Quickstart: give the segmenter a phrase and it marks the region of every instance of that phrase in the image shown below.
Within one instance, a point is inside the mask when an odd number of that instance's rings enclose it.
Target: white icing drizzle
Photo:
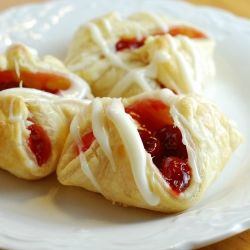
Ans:
[[[193,44],[191,42],[190,38],[189,38],[185,36],[181,36],[183,42],[186,48],[189,52],[191,56],[192,56],[194,77],[193,77],[196,82],[199,83],[201,80],[201,71],[199,65],[199,56],[196,49],[195,49]],[[200,84],[197,84],[197,86],[196,86],[198,89],[196,89],[197,93],[201,93],[201,89],[199,89],[199,88]]]
[[[208,145],[211,151],[214,151],[216,148],[216,146],[214,142],[210,140],[206,139],[208,138],[204,136],[200,136],[196,135],[196,139],[197,137],[201,142],[203,141],[207,141],[205,142],[209,144]],[[201,130],[203,135],[206,135],[205,127],[203,122],[201,118],[197,118],[197,122],[199,126],[200,130]]]
[[[77,98],[81,99],[84,98],[87,94],[91,92],[90,88],[88,83],[81,78],[76,75],[70,74],[66,75],[60,74],[71,81],[70,82],[71,86],[68,89],[59,91],[59,96],[61,96],[67,98]]]
[[[98,27],[98,26],[91,22],[87,24],[87,26],[89,29],[91,33],[91,36],[93,40],[100,48],[103,54],[110,60],[112,64],[116,66],[127,70],[127,67],[123,62],[115,53],[111,52],[108,46],[108,45],[103,37],[101,32]]]
[[[168,27],[165,22],[164,22],[162,18],[161,18],[156,14],[151,12],[147,12],[147,13],[150,17],[158,26],[163,32],[167,32],[168,31]]]
[[[110,147],[109,140],[109,135],[108,137],[109,132],[107,128],[105,116],[103,109],[102,104],[99,98],[95,98],[92,103],[92,118],[91,116],[92,122],[92,126],[94,135],[99,144],[108,158],[114,171],[116,170],[116,168],[113,157],[112,156],[112,151]]]
[[[159,196],[153,193],[152,192],[149,185],[146,174],[146,154],[143,144],[139,135],[135,124],[130,115],[126,114],[123,107],[118,99],[114,100],[106,109],[106,113],[108,118],[113,122],[117,129],[121,137],[123,142],[130,161],[132,170],[136,184],[141,194],[147,203],[153,206],[156,206],[160,200]]]
[[[67,73],[61,72],[57,73],[58,70],[51,65],[47,65],[46,63],[41,62],[41,64],[45,68],[39,68],[39,63],[38,61],[36,72],[34,69],[33,73],[39,72],[43,73],[47,74],[45,73],[56,75],[60,77],[60,76],[69,80],[70,82],[70,86],[68,89],[59,91],[59,96],[61,96],[67,98],[76,98],[80,99],[84,98],[87,94],[91,92],[89,85],[87,82],[78,76],[69,72]],[[25,45],[21,44],[19,45],[21,45],[28,51],[31,56],[35,58],[35,60],[39,60],[38,58],[38,54],[37,50],[31,48]],[[20,63],[15,58],[14,62],[15,66],[15,71],[18,78],[19,79],[21,78],[21,74]],[[24,87],[23,86],[23,82],[21,80],[20,82],[20,88]],[[10,50],[16,46],[16,44],[12,46],[8,49]]]
[[[201,179],[199,174],[198,169],[196,162],[195,158],[194,160],[194,155],[190,149],[188,142],[185,136],[186,135],[182,133],[182,141],[183,143],[186,147],[188,154],[188,163],[189,165],[192,169],[192,173],[195,181],[199,183],[201,182]],[[186,121],[185,117],[180,114],[173,105],[170,110],[171,115],[174,121],[174,125],[178,127],[181,131],[182,130],[182,126],[179,120],[180,119],[183,124],[184,122],[186,129],[188,126],[188,128],[191,132],[193,129],[191,125]]]
[[[112,29],[112,25],[111,25],[109,20],[106,18],[102,18],[101,20],[105,28],[108,33],[108,34],[112,36],[113,34]]]
[[[87,162],[87,161],[83,151],[82,153],[82,142],[80,133],[80,129],[79,125],[78,116],[75,116],[70,126],[70,132],[75,142],[78,147],[80,153],[79,153],[81,168],[84,174],[88,177],[91,182],[100,193],[101,191],[101,190],[100,186],[97,181],[95,177],[91,171]]]
[[[154,53],[152,62],[144,68],[132,69],[112,88],[108,95],[111,97],[119,96],[123,95],[122,94],[132,83],[137,82],[142,89],[142,90],[146,92],[152,90],[148,83],[148,82],[145,77],[152,78],[156,78],[157,76],[157,64],[160,63],[170,60],[170,56],[167,52],[159,50]],[[174,83],[173,82],[174,89],[179,89],[179,87]]]
[[[23,81],[21,80],[19,84],[19,87],[22,88],[23,86]]]
[[[170,54],[160,50],[155,52],[153,59],[149,65],[144,68],[130,69],[120,58],[115,51],[111,51],[107,43],[103,37],[101,31],[97,25],[92,22],[86,25],[90,30],[92,39],[99,47],[104,55],[109,59],[111,64],[128,71],[126,75],[110,90],[109,97],[117,97],[122,95],[127,88],[134,82],[140,85],[143,91],[148,91],[153,90],[146,77],[154,79],[157,78],[157,65],[165,61],[171,60],[171,56],[175,58],[179,68],[180,74],[181,74],[189,92],[201,94],[202,92],[200,81],[201,77],[201,71],[198,64],[199,60],[199,56],[190,38],[183,36],[178,36],[178,38],[174,38],[170,35],[166,34],[170,45],[171,50]],[[168,27],[164,20],[153,13],[147,13],[154,22],[161,30],[163,32],[168,32]],[[178,50],[176,40],[174,39],[180,39],[192,59],[192,65],[189,65],[182,53]],[[174,90],[179,94],[182,92],[180,88],[177,84],[166,72],[166,77],[168,80],[168,87]],[[109,20],[104,17],[101,21],[104,23],[105,29],[107,32],[112,33],[112,27]],[[71,69],[78,69],[78,64],[70,65]],[[142,36],[137,33],[137,37]]]
[[[170,113],[174,121],[174,125],[177,126],[182,132],[182,127],[181,123],[182,122],[183,124],[184,122],[186,128],[187,128],[191,131],[193,131],[193,125],[188,122],[187,122],[186,118],[179,113],[174,106],[176,101],[175,94],[174,96],[173,92],[167,89],[162,89],[159,93],[158,97],[162,102],[171,107],[170,109]],[[184,145],[186,145],[187,150],[188,154],[188,163],[189,165],[192,169],[193,176],[195,181],[199,183],[201,182],[201,179],[199,174],[194,152],[193,152],[191,148],[188,144],[188,141],[184,135],[184,133],[182,133],[182,141]],[[194,103],[193,107],[195,111],[197,107],[195,100],[194,99]],[[205,138],[197,138],[202,141]],[[181,120],[180,123],[179,119]]]
[[[209,144],[208,145],[211,151],[215,151],[216,147],[217,148],[215,144],[212,140],[208,140],[206,136],[206,132],[207,133],[204,125],[203,118],[198,116],[196,116],[196,121],[198,125],[200,130],[202,131],[202,135],[200,137],[197,133],[193,133],[196,134],[196,138],[200,140],[200,142],[207,141],[205,142]],[[211,116],[214,116],[214,110],[211,104],[212,103],[207,102],[203,102],[203,103],[208,109],[211,114]],[[193,112],[196,113],[197,109],[197,101],[194,101],[196,100],[192,98],[188,99],[193,101],[192,102]],[[182,115],[182,119],[186,119],[183,117]],[[193,126],[188,126],[191,127]],[[205,136],[202,136],[203,135]]]
[[[14,61],[16,74],[18,78],[19,80],[20,78],[20,69],[19,64],[15,59]]]
[[[145,28],[142,28],[140,24],[136,23],[135,22],[135,26],[139,27],[138,28],[136,32],[135,38],[140,41],[141,40],[144,38],[144,34],[147,32]]]
[[[166,62],[170,60],[171,56],[166,51],[162,50],[156,50],[153,56],[152,62],[151,60],[150,64],[145,67],[145,75],[148,77],[152,78],[156,78],[157,76],[157,70],[158,72],[157,64],[160,63]]]
[[[0,97],[6,96],[9,95],[17,95],[18,97],[22,97],[24,102],[27,103],[31,103],[32,101],[32,105],[38,105],[38,102],[48,102],[60,105],[66,104],[69,102],[73,104],[80,105],[88,105],[91,101],[86,99],[80,100],[82,99],[68,98],[62,98],[53,94],[42,91],[36,89],[26,88],[10,88],[12,89],[8,89],[1,91],[0,92]],[[20,113],[21,114],[15,116],[13,111],[15,100],[16,102],[17,97],[13,96],[11,100],[9,111],[9,115],[8,120],[11,122],[19,122],[23,120],[22,114]]]
[[[42,102],[48,102],[58,104],[64,104],[68,102],[66,101],[69,101],[73,103],[85,105],[90,104],[91,100],[84,99],[68,98],[63,98],[59,96],[49,93],[40,90],[29,88],[10,88],[12,89],[8,89],[1,91],[0,92],[0,97],[8,95],[17,95],[21,96],[24,100],[25,103],[29,102],[33,102],[37,101]],[[14,100],[11,101],[14,102]],[[33,105],[35,105],[34,102]]]
[[[25,165],[30,169],[35,169],[36,167],[36,165],[34,161],[29,159],[26,159],[25,161]],[[35,171],[33,174],[36,175]]]
[[[23,119],[22,116],[22,114],[21,113],[16,116],[14,114],[13,110],[14,104],[17,98],[16,97],[12,98],[10,105],[9,112],[9,114],[8,121],[12,123],[19,122]]]
[[[190,97],[189,100],[191,100],[193,111],[195,118],[193,118],[194,123],[189,121],[181,114],[176,110],[175,105],[176,99],[171,91],[165,89],[160,91],[160,99],[167,105],[171,106],[170,113],[174,121],[174,125],[178,127],[182,131],[184,124],[185,129],[190,131],[199,140],[201,144],[205,144],[205,147],[209,147],[210,152],[216,154],[218,153],[218,149],[214,141],[210,139],[206,136],[207,134],[206,127],[204,126],[203,117],[199,117],[199,115],[196,115],[197,107],[197,101]],[[182,133],[183,143],[186,147],[188,152],[188,161],[189,165],[192,169],[193,176],[195,181],[199,183],[201,182],[201,180],[198,169],[196,156],[192,148],[188,145],[188,141],[186,137],[185,138],[185,133]],[[214,116],[214,111],[213,104],[208,101],[207,102],[203,100],[202,104],[206,106],[211,115]],[[195,128],[197,128],[197,125],[201,133],[195,132]]]
[[[192,76],[192,72],[190,71],[189,67],[182,54],[178,50],[175,42],[173,37],[170,35],[166,35],[167,38],[169,42],[171,50],[177,61],[181,74],[185,81],[187,85],[189,93],[199,93],[200,86],[194,80]]]
[[[146,80],[144,76],[144,71],[143,69],[141,70],[130,70],[125,76],[125,77],[120,80],[111,90],[108,95],[111,97],[120,96],[132,83],[137,82],[141,88],[145,91],[150,91],[151,89]]]

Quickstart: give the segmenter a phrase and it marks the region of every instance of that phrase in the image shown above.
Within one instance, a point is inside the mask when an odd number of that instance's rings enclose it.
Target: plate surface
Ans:
[[[107,0],[81,0],[62,1],[64,0],[36,5],[26,5],[8,10],[0,14],[0,53],[4,52],[9,45],[16,42],[21,42],[38,50],[40,55],[51,54],[61,59],[65,56],[68,45],[74,33],[81,24],[88,20],[115,10],[125,16],[140,10],[145,10],[159,12],[177,18],[192,22],[205,30],[216,39],[217,43],[215,54],[215,60],[217,71],[216,78],[208,87],[205,93],[209,98],[213,99],[224,113],[237,122],[238,126],[244,137],[244,141],[232,157],[218,178],[208,190],[199,204],[182,213],[169,215],[133,208],[125,208],[113,205],[99,195],[74,187],[65,187],[59,184],[54,175],[39,181],[30,182],[18,179],[4,171],[0,170],[0,247],[15,249],[114,249],[187,249],[200,247],[223,239],[250,228],[250,134],[249,130],[250,124],[250,76],[249,72],[250,58],[250,21],[238,18],[226,12],[214,8],[198,7],[179,1],[155,0],[116,0],[111,2]]]

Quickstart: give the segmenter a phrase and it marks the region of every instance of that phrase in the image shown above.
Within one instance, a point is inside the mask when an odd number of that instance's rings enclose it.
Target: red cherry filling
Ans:
[[[190,38],[206,38],[206,36],[201,32],[194,29],[190,27],[182,26],[177,26],[179,27],[174,27],[170,28],[168,32],[159,32],[151,35],[154,35],[152,36],[159,35],[169,34],[173,36],[182,35],[188,36]],[[140,47],[143,46],[145,41],[147,37],[145,37],[139,40],[135,38],[121,38],[116,44],[116,51],[121,51],[127,49],[132,50]]]
[[[135,38],[132,39],[124,38],[122,39],[121,40],[117,42],[116,47],[116,51],[119,51],[127,49],[131,50],[141,47],[144,43],[145,39],[139,40],[138,40]]]
[[[19,78],[14,70],[6,70],[0,72],[0,91],[6,89],[18,87],[20,86],[20,82],[22,81],[22,86],[28,88],[33,88],[37,89],[51,93],[56,94],[61,90],[65,90],[69,88],[71,84],[69,80],[64,77],[57,75],[46,73],[39,72],[35,73],[22,71],[20,72],[20,76]]]
[[[149,132],[148,133],[152,134],[151,130],[152,131],[154,131],[162,128],[164,125],[169,124],[173,124],[173,120],[171,116],[169,114],[169,107],[168,107],[162,102],[158,100],[146,99],[144,100],[140,100],[130,106],[125,108],[125,111],[132,116],[133,119],[137,121],[141,129],[142,129]]]
[[[30,134],[28,140],[28,145],[36,157],[37,163],[40,166],[48,161],[49,157],[51,156],[52,150],[52,149],[49,137],[48,136],[42,127],[38,124],[32,119],[28,119],[28,120],[33,122],[34,123],[27,128],[29,131],[30,129]]]
[[[159,165],[160,165],[164,158],[165,152],[165,150],[159,139],[153,136],[152,135],[149,131],[139,129],[138,131],[142,140],[144,147],[147,152],[151,154],[154,164],[158,166]]]
[[[95,139],[95,137],[92,131],[86,134],[82,137],[82,150],[83,152],[87,151],[90,147],[92,143]]]
[[[94,140],[96,139],[93,133],[93,131],[92,131],[88,133],[83,136],[82,135],[81,142],[82,142],[81,149],[82,152],[86,152],[90,147]],[[79,155],[80,151],[79,153],[79,149],[76,145],[76,154]]]
[[[138,131],[142,140],[145,150],[151,154],[154,163],[160,171],[164,178],[169,184],[172,189],[175,193],[180,193],[186,190],[189,185],[192,176],[191,169],[187,163],[188,157],[186,147],[182,142],[182,136],[179,128],[173,126],[173,120],[169,113],[169,108],[162,101],[148,99],[146,100],[140,100],[125,109],[139,125]]]
[[[184,191],[189,185],[189,184],[191,177],[191,169],[188,165],[186,160],[182,160],[178,158],[174,157],[168,157],[166,158],[165,158],[161,165],[161,172],[166,181],[167,181],[174,192],[178,194],[179,193]]]
[[[182,142],[182,136],[180,131],[178,127],[173,127],[173,125],[165,125],[164,127],[154,132],[155,137],[159,138],[160,141],[163,146],[164,146],[166,155],[165,154],[166,157],[173,156],[177,157],[181,159],[188,159],[186,147]]]
[[[13,75],[11,71],[9,70],[4,71],[0,72],[0,91],[11,88],[14,88],[19,86],[19,83],[16,81],[15,80]]]
[[[205,34],[204,34],[201,32],[195,29],[189,27],[183,26],[176,26],[178,27],[173,27],[169,29],[168,33],[172,36],[183,35],[188,36],[190,38],[195,38],[197,39],[202,38],[206,38]]]

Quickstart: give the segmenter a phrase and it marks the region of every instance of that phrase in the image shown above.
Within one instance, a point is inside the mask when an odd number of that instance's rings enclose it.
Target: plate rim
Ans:
[[[232,236],[236,234],[244,231],[250,228],[250,212],[249,217],[240,222],[235,224],[230,228],[212,239],[204,239],[200,241],[202,242],[196,241],[184,242],[180,242],[176,244],[174,249],[184,249],[181,247],[188,247],[186,246],[196,247],[200,247],[208,245],[214,243]],[[246,18],[237,16],[229,11],[217,8],[216,7],[195,5],[187,2],[179,1],[177,2],[173,0],[167,0],[176,4],[184,5],[191,8],[205,11],[209,10],[211,12],[221,15],[221,18],[228,18],[232,20],[236,23],[243,25],[245,28],[249,29],[248,25],[250,24],[250,20]],[[0,29],[1,27],[1,22],[4,16],[6,16],[21,9],[28,9],[37,8],[41,8],[45,6],[54,5],[52,6],[59,5],[63,6],[65,3],[69,4],[66,0],[62,0],[58,1],[55,1],[40,3],[21,4],[20,6],[10,8],[0,12]],[[71,0],[70,4],[82,4],[84,1]],[[154,0],[137,0],[135,1],[150,2],[154,2]],[[156,2],[166,2],[166,0],[156,0]],[[4,236],[0,229],[0,239]],[[10,239],[10,243],[13,240],[15,244],[15,239]],[[40,242],[38,247],[45,243]],[[95,0],[95,2],[101,2],[101,0]],[[122,2],[121,0],[118,2]],[[131,2],[134,0],[130,0]],[[249,207],[250,209],[250,204]]]

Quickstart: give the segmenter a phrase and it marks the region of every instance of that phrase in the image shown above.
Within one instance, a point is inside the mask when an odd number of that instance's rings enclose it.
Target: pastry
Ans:
[[[71,41],[65,61],[65,65],[73,72],[77,74],[89,83],[94,96],[103,97],[129,97],[140,93],[162,88],[168,88],[179,94],[197,93],[201,94],[206,84],[213,79],[215,71],[213,59],[213,53],[215,45],[215,41],[200,29],[188,23],[170,18],[162,15],[148,12],[142,12],[136,13],[126,18],[122,19],[116,11],[107,15],[91,21],[80,27]]]
[[[52,56],[48,55],[42,58],[39,57],[37,51],[21,44],[16,44],[11,46],[7,49],[5,54],[0,54],[0,90],[16,87],[22,87],[33,88],[56,94],[63,97],[88,98],[92,97],[89,85],[82,79],[68,70],[60,60]]]
[[[69,132],[69,126],[72,119],[79,111],[79,107],[88,102],[87,100],[83,100],[64,98],[59,97],[55,95],[34,89],[22,88],[11,88],[0,92],[0,168],[4,169],[18,177],[29,180],[39,179],[46,176],[55,171],[62,149],[65,140]]]
[[[70,132],[64,145],[57,169],[58,180],[65,185],[79,186],[91,191],[100,193],[107,199],[115,203],[169,213],[181,211],[186,209],[200,201],[205,191],[216,178],[242,140],[242,136],[238,131],[237,126],[219,110],[213,102],[197,94],[183,95],[176,95],[168,89],[163,89],[145,93],[125,99],[104,97],[95,99],[88,105],[81,108],[79,114],[75,116],[70,126]]]

